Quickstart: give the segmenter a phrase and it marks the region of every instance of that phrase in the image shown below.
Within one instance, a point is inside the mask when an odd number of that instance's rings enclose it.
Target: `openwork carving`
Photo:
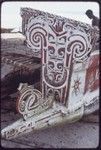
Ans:
[[[21,8],[22,23],[22,27],[24,31],[23,33],[25,34],[27,39],[27,43],[28,47],[30,47],[33,51],[36,57],[41,57],[40,53],[39,51],[39,56],[37,50],[37,47],[33,45],[30,38],[31,38],[33,34],[32,29],[34,24],[43,24],[41,27],[48,30],[47,31],[49,34],[50,32],[50,38],[54,38],[54,36],[52,36],[51,31],[49,32],[50,29],[54,32],[56,37],[59,35],[64,36],[63,34],[65,33],[69,33],[67,34],[67,38],[70,38],[69,41],[72,40],[78,36],[80,36],[77,38],[82,38],[82,40],[83,40],[88,39],[91,45],[95,43],[93,35],[95,34],[95,38],[98,33],[92,28],[87,24],[81,22],[75,21],[77,20],[68,19],[64,17],[58,16],[52,14],[46,13],[42,11],[36,10],[34,10],[30,8]],[[87,43],[86,43],[88,47],[90,46],[88,42],[86,41]],[[44,26],[44,22],[45,21],[47,25]],[[86,48],[86,51],[87,49],[89,54],[89,48]],[[78,33],[79,30],[82,33]],[[84,39],[81,37],[84,37],[84,36],[86,37]],[[62,40],[64,40],[63,37]],[[68,41],[68,39],[65,40]],[[39,50],[42,51],[42,49]],[[37,54],[35,54],[36,52]],[[40,32],[40,29],[39,30]],[[81,51],[80,52],[81,54]]]
[[[27,46],[32,49],[33,49],[33,55],[37,57],[41,57],[41,52],[47,45],[47,41],[46,36],[47,38],[47,31],[43,28],[46,28],[46,24],[43,22],[45,21],[40,18],[38,17],[34,19],[34,23],[33,20],[30,20],[29,24],[28,25],[27,31],[26,33],[27,37],[26,41],[27,39]]]
[[[20,114],[22,114],[25,120],[29,117],[33,116],[31,115],[39,114],[44,111],[52,105],[53,98],[52,97],[52,96],[46,99],[46,101],[42,99],[42,95],[40,91],[36,89],[33,88],[33,86],[28,86],[28,84],[23,84],[21,83],[19,87],[20,95],[20,97],[17,102],[17,110],[18,110]]]
[[[89,114],[93,112],[98,109],[99,89],[99,80],[98,76],[99,72],[98,67],[98,55],[95,62],[95,53],[93,58],[88,66],[88,68],[83,66],[89,57],[91,52],[94,48],[94,46],[98,38],[96,30],[92,28],[88,25],[74,20],[68,19],[62,17],[39,11],[26,8],[21,9],[21,13],[23,20],[23,32],[26,36],[27,46],[32,50],[32,54],[36,57],[40,57],[42,61],[42,77],[41,84],[42,82],[41,92],[33,87],[26,84],[20,84],[18,89],[20,92],[20,96],[17,102],[17,108],[19,112],[24,116],[16,122],[9,126],[5,128],[1,131],[1,137],[8,139],[13,138],[19,135],[35,130],[37,130],[65,122],[70,122],[79,120],[84,114]],[[92,79],[90,83],[90,78]]]
[[[92,27],[87,24],[73,20],[47,13],[41,11],[33,10],[30,9],[30,17],[27,23],[26,35],[28,47],[32,49],[33,53],[34,56],[38,57],[42,57],[42,97],[44,98],[51,94],[53,94],[55,99],[65,104],[68,100],[69,88],[72,72],[73,64],[78,62],[82,62],[87,60],[91,52],[94,41],[92,36],[95,32]],[[28,13],[29,14],[27,10],[26,13]],[[23,8],[22,11],[23,13]]]
[[[91,49],[91,44],[86,35],[85,34],[85,33],[80,32],[76,31],[76,33],[74,30],[74,34],[70,35],[70,37],[68,39],[68,43],[67,52],[73,52],[73,58],[75,61],[76,62],[82,62],[86,60],[87,60],[88,57],[90,53]]]

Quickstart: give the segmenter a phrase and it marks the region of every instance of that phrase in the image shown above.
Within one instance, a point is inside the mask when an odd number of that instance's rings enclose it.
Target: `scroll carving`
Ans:
[[[34,14],[32,15],[31,15],[27,23],[27,32],[26,30],[27,45],[32,49],[34,57],[41,57],[42,59],[42,96],[43,98],[47,97],[47,95],[53,94],[56,99],[62,103],[66,104],[67,100],[68,102],[69,87],[72,74],[72,72],[73,64],[76,63],[85,61],[89,58],[92,48],[92,46],[95,42],[92,36],[95,32],[88,24],[84,24],[84,23],[58,16],[40,11],[34,10],[30,10],[30,13]]]

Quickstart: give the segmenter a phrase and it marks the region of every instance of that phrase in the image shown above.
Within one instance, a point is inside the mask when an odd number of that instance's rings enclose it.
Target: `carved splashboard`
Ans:
[[[17,102],[18,109],[19,113],[23,115],[23,117],[11,125],[5,128],[1,132],[1,137],[8,139],[13,138],[19,135],[51,126],[56,125],[60,123],[67,122],[73,122],[78,120],[84,115],[90,114],[95,111],[99,109],[98,101],[99,97],[99,63],[98,58],[99,54],[90,53],[95,49],[96,42],[98,39],[98,34],[97,30],[92,28],[88,25],[77,21],[64,18],[47,13],[27,8],[22,9],[23,27],[23,32],[26,37],[27,46],[33,51],[32,55],[35,57],[40,57],[42,61],[42,73],[41,78],[42,91],[33,88],[33,86],[28,86],[28,84],[23,84],[21,83],[18,89],[21,94]]]
[[[38,57],[42,58],[42,95],[43,99],[45,99],[50,95],[54,95],[54,99],[59,102],[60,102],[65,105],[66,105],[68,100],[70,89],[71,81],[73,70],[73,65],[77,63],[81,63],[87,60],[96,41],[95,31],[92,27],[87,24],[73,20],[62,17],[47,13],[35,10],[29,9],[26,8],[25,11],[27,15],[26,31],[26,37],[27,45],[33,52],[34,57]],[[30,16],[29,18],[28,20],[28,16]],[[80,82],[78,78],[78,82]]]
[[[44,17],[47,23],[49,23],[53,31],[54,32],[58,32],[55,34],[59,34],[60,35],[63,31],[66,32],[67,32],[68,29],[68,34],[69,34],[69,30],[71,34],[73,32],[71,31],[70,30],[76,30],[77,32],[80,31],[84,33],[87,33],[88,38],[90,38],[92,46],[94,47],[94,45],[95,45],[98,34],[96,28],[94,32],[94,30],[90,25],[83,23],[82,22],[70,19],[67,19],[67,18],[55,15],[45,12],[29,8],[21,8],[21,11],[20,11],[22,19],[22,32],[26,37],[27,46],[31,49],[33,50],[33,54],[35,57],[39,57],[41,58],[40,52],[39,51],[39,56],[37,50],[34,48],[38,48],[39,50],[39,47],[36,47],[33,43],[34,41],[29,37],[33,36],[33,24],[32,26],[34,20],[33,19],[39,16],[40,16]],[[69,35],[67,36],[69,37]],[[89,37],[90,36],[92,37]]]

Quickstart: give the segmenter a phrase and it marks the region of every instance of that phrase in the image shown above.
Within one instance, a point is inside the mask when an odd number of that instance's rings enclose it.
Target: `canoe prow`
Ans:
[[[42,62],[41,86],[41,90],[35,89],[34,90],[34,86],[29,86],[27,83],[25,84],[20,83],[19,88],[20,96],[17,102],[17,108],[18,112],[22,115],[22,118],[15,122],[11,125],[5,128],[1,132],[2,138],[10,139],[29,132],[45,128],[59,124],[64,122],[69,123],[74,122],[82,118],[83,115],[87,115],[99,109],[99,55],[99,51],[94,49],[98,39],[98,30],[86,24],[70,19],[65,18],[51,14],[27,8],[21,9],[21,14],[23,22],[22,26],[23,30],[23,34],[25,34],[27,46],[31,49],[32,55],[35,57],[41,58]]]

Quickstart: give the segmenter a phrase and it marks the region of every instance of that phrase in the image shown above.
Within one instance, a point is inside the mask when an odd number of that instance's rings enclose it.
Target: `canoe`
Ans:
[[[95,49],[98,47],[99,30],[96,28],[82,22],[66,18],[37,10],[35,10],[28,8],[21,8],[22,24],[22,31],[26,38],[26,42],[27,46],[31,49],[32,56],[37,57],[41,59],[41,89],[39,90],[34,88],[34,86],[31,86],[26,83],[20,83],[18,90],[19,90],[20,94],[19,98],[17,101],[17,109],[22,117],[18,120],[12,124],[3,129],[1,133],[2,138],[11,139],[29,132],[34,131],[53,126],[63,123],[72,123],[81,119],[85,115],[90,114],[99,109],[99,49]]]

